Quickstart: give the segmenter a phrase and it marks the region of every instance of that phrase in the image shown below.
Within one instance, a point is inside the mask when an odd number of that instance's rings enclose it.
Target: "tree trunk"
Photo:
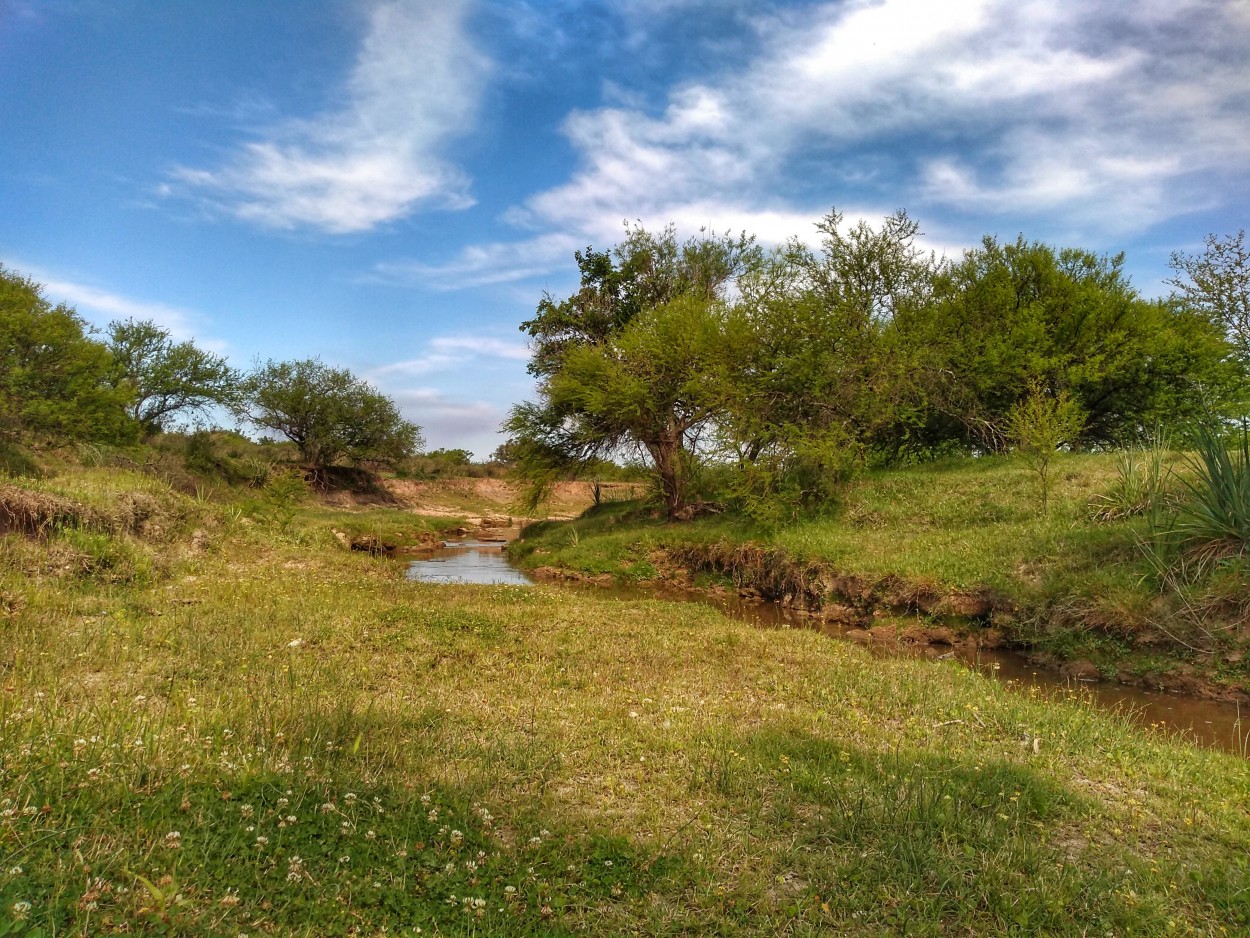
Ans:
[[[681,520],[682,510],[685,506],[685,481],[683,477],[681,434],[672,428],[665,430],[658,438],[647,443],[646,446],[655,464],[666,512],[669,520]]]

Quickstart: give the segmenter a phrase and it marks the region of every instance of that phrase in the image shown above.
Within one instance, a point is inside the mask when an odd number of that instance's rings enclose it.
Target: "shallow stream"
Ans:
[[[1181,733],[1199,745],[1221,748],[1246,756],[1250,754],[1250,713],[1244,723],[1239,708],[1233,704],[1145,690],[1116,683],[1071,681],[1050,670],[1038,668],[1016,652],[958,647],[881,645],[876,643],[866,646],[875,654],[953,659],[1016,687],[1035,687],[1062,695],[1077,690],[1099,706],[1128,713],[1142,725]],[[408,564],[407,577],[412,580],[441,583],[530,584],[533,579],[509,563],[502,540],[447,541],[444,546]],[[846,640],[846,629],[799,615],[775,603],[746,602],[734,595],[714,596],[701,593],[615,585],[571,584],[562,588],[583,590],[629,602],[656,598],[697,602],[714,606],[729,616],[765,628],[813,628],[835,639]]]

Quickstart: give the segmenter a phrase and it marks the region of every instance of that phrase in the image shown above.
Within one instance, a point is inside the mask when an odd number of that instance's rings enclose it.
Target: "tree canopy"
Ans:
[[[684,511],[701,437],[729,394],[725,372],[732,357],[725,293],[733,282],[762,260],[762,253],[750,237],[705,232],[679,243],[671,226],[656,235],[636,225],[612,252],[577,252],[582,287],[562,302],[544,295],[535,317],[520,327],[533,338],[530,371],[541,379],[540,402],[515,406],[505,427],[513,436],[520,471],[532,481],[536,498],[559,472],[585,467],[624,449],[637,451],[649,461],[665,508],[674,518]]]
[[[393,401],[345,369],[333,368],[314,358],[287,362],[269,361],[257,367],[243,382],[241,413],[255,425],[278,432],[296,444],[304,461],[312,467],[327,467],[344,458],[356,463],[393,464],[414,454],[423,443],[419,427],[403,418]]]
[[[1211,234],[1204,240],[1204,251],[1198,254],[1173,253],[1170,263],[1176,276],[1170,282],[1178,291],[1178,298],[1185,305],[1204,314],[1212,320],[1222,326],[1243,357],[1250,359],[1250,252],[1245,245],[1245,229],[1224,238]]]
[[[116,385],[127,387],[131,393],[130,414],[149,436],[166,428],[172,417],[198,414],[214,404],[229,408],[237,404],[240,376],[220,357],[200,349],[192,341],[174,342],[168,331],[157,326],[154,322],[129,320],[111,322],[107,331],[113,362]]]
[[[1209,241],[1205,256],[1174,261],[1189,278],[1179,295],[1161,300],[1142,299],[1124,273],[1123,258],[1017,239],[1006,243],[991,237],[954,259],[941,259],[918,248],[919,225],[901,210],[874,226],[862,221],[849,227],[835,209],[817,223],[817,247],[795,239],[766,254],[748,234],[733,237],[704,233],[680,243],[671,225],[657,235],[635,225],[614,249],[577,251],[580,288],[564,300],[544,295],[534,317],[521,325],[532,338],[530,371],[539,379],[538,398],[514,407],[506,426],[518,467],[540,493],[546,482],[624,450],[641,454],[669,517],[682,517],[700,466],[715,468],[721,481],[719,496],[763,517],[827,503],[855,466],[918,460],[955,452],[1001,452],[1018,442],[1022,425],[1056,400],[1082,420],[1065,422],[1062,446],[1131,444],[1155,429],[1176,429],[1203,413],[1235,413],[1244,407],[1248,355],[1236,356],[1228,340],[1242,341],[1247,260],[1238,238]]]
[[[133,440],[138,426],[128,417],[129,390],[112,384],[112,361],[108,348],[91,338],[87,326],[73,309],[62,304],[54,307],[44,298],[40,285],[0,266],[0,434],[12,440],[77,440],[115,443]]]

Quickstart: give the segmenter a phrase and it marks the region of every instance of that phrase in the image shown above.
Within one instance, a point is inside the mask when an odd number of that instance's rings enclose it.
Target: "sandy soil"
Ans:
[[[566,519],[577,517],[593,503],[593,485],[589,482],[559,482],[551,498],[534,517],[524,515],[519,507],[521,487],[507,479],[491,478],[457,478],[432,480],[386,479],[382,481],[389,503],[399,509],[436,517],[464,517],[470,526],[508,527],[539,518]],[[607,483],[600,486],[609,497],[629,497],[638,487],[627,483]],[[356,499],[345,493],[337,493],[334,501],[344,503],[342,507],[378,505],[377,496]]]

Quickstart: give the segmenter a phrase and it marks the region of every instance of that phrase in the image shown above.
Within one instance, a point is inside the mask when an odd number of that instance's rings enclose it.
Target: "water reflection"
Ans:
[[[446,543],[426,558],[410,562],[407,571],[408,580],[442,583],[500,584],[528,585],[534,582],[529,576],[509,564],[502,550],[503,541],[465,541]]]

